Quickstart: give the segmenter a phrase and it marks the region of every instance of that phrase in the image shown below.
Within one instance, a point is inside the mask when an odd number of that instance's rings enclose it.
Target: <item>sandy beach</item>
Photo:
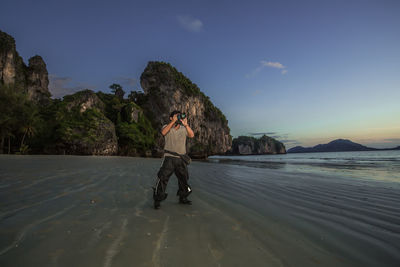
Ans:
[[[400,266],[400,183],[351,178],[338,175],[297,173],[290,171],[221,163],[194,162],[189,166],[190,178],[193,194],[189,197],[193,202],[192,206],[180,205],[176,196],[177,180],[174,174],[170,180],[167,191],[169,195],[159,211],[152,208],[152,187],[162,159],[118,157],[42,156],[0,156],[0,266],[235,266]]]

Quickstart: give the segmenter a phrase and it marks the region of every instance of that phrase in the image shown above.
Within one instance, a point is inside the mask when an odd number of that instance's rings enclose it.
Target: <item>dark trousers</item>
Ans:
[[[161,201],[166,199],[168,194],[166,192],[166,188],[170,177],[174,172],[178,179],[178,183],[179,187],[177,194],[179,197],[184,198],[188,196],[192,191],[188,183],[189,176],[187,166],[181,158],[176,157],[172,157],[166,156],[160,169],[157,175],[158,177],[154,189],[153,198],[157,201]]]

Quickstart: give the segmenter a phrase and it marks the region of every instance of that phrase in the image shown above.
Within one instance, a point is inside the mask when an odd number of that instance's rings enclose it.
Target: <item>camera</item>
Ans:
[[[187,117],[186,113],[180,113],[179,115],[178,113],[177,119],[177,123],[181,125],[183,125],[181,120],[186,119],[184,118],[188,118]]]

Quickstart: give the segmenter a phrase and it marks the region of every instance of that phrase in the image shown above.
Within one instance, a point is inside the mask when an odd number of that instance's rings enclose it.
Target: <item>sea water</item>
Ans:
[[[207,159],[211,162],[246,165],[247,166],[265,168],[283,169],[288,171],[307,172],[321,172],[326,174],[343,175],[367,179],[382,180],[396,182],[400,182],[400,150],[382,150],[380,151],[362,151],[340,152],[295,153],[271,155],[224,156],[212,156]]]

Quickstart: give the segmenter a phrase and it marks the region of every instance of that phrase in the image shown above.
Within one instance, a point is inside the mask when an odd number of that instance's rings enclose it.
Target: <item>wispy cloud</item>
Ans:
[[[283,75],[287,74],[288,71],[286,66],[279,62],[275,62],[262,60],[260,63],[260,66],[259,66],[250,73],[245,76],[248,78],[253,77],[258,74],[261,70],[265,68],[265,67],[278,69],[281,70],[281,74]]]
[[[49,74],[49,90],[51,93],[53,98],[61,98],[66,95],[75,93],[76,92],[85,89],[89,89],[94,90],[96,86],[80,83],[75,83],[71,77],[63,77]]]
[[[282,69],[287,68],[284,65],[279,62],[262,61],[261,61],[262,66],[272,67],[273,68]]]
[[[188,15],[181,15],[176,17],[180,25],[186,30],[192,32],[199,32],[201,31],[203,27],[203,23],[201,20]]]

